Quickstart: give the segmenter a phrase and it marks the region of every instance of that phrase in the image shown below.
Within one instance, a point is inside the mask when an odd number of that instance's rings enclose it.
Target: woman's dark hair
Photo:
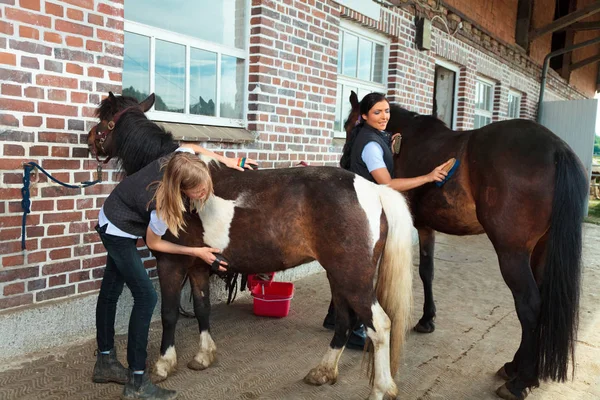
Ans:
[[[376,92],[372,92],[364,96],[359,105],[359,114],[356,126],[352,130],[348,139],[343,148],[343,152],[340,161],[340,166],[344,169],[349,170],[351,165],[351,150],[355,141],[359,131],[364,125],[364,121],[362,118],[362,114],[367,114],[374,105],[382,101],[388,101],[384,94]]]

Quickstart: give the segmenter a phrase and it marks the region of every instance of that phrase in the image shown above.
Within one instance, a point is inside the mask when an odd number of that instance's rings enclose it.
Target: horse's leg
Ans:
[[[436,314],[436,309],[433,294],[432,286],[434,274],[434,255],[435,233],[431,228],[423,227],[418,228],[420,256],[419,271],[420,277],[422,281],[424,290],[424,298],[423,315],[413,330],[422,333],[432,333],[435,329],[434,321]]]
[[[186,258],[182,257],[177,257],[169,255],[165,256],[157,255],[157,266],[160,284],[161,294],[161,319],[163,331],[161,344],[160,355],[154,366],[153,372],[155,376],[155,381],[160,381],[164,380],[174,371],[177,364],[177,356],[175,348],[175,333],[176,325],[178,320],[181,290],[181,286],[184,278],[186,269],[184,266]]]
[[[326,383],[334,384],[337,380],[338,374],[338,362],[341,355],[348,340],[352,326],[351,321],[350,310],[346,301],[342,295],[338,291],[339,289],[333,286],[330,274],[328,274],[332,295],[332,299],[335,309],[335,327],[333,339],[331,341],[328,350],[317,367],[313,368],[304,378],[305,383],[316,385],[322,385]]]
[[[538,242],[533,251],[530,262],[538,285],[540,284],[546,257],[546,246],[548,239],[548,233],[546,233]],[[520,358],[520,353],[522,346],[522,342],[521,345],[514,356],[513,360],[504,364],[498,371],[497,375],[503,379],[508,381],[513,379],[517,376],[517,372]]]
[[[514,374],[511,368],[516,367],[516,375],[509,381],[499,388],[496,393],[501,397],[508,400],[520,400],[526,397],[528,388],[539,385],[535,362],[536,340],[535,335],[541,303],[540,293],[530,265],[530,253],[525,249],[520,250],[511,249],[498,252],[498,256],[502,275],[506,283],[512,291],[517,313],[522,329],[521,343],[512,363],[508,363],[508,373]]]
[[[210,326],[209,321],[211,305],[210,306],[209,277],[209,269],[200,265],[195,265],[189,270],[190,282],[193,295],[194,307],[194,311],[198,322],[200,335],[199,336],[199,351],[195,356],[188,364],[188,368],[195,370],[202,370],[207,368],[216,360],[216,346],[209,332]]]

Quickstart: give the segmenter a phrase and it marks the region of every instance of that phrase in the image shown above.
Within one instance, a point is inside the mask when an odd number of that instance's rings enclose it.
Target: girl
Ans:
[[[453,161],[449,160],[436,168],[428,174],[412,178],[394,178],[393,161],[393,155],[391,149],[391,142],[399,137],[398,133],[390,140],[389,135],[385,130],[390,117],[390,105],[384,94],[378,93],[371,93],[364,96],[360,103],[361,122],[351,132],[349,141],[345,144],[340,162],[341,167],[355,173],[368,180],[380,184],[385,184],[400,192],[411,190],[427,183],[443,181],[447,174],[447,170]],[[366,338],[365,327],[361,326],[352,332],[347,343],[347,348],[363,349]],[[333,301],[331,301],[328,313],[324,321],[323,326],[329,329],[333,329],[335,324],[335,317]]]
[[[210,265],[217,259],[214,253],[220,253],[219,249],[204,247],[186,247],[166,241],[161,238],[168,229],[175,237],[184,227],[185,202],[197,199],[202,205],[213,192],[212,182],[207,165],[195,155],[193,151],[221,159],[225,158],[194,145],[184,145],[174,153],[162,159],[154,161],[136,173],[125,178],[109,195],[100,211],[98,224],[96,228],[107,251],[107,261],[99,295],[96,312],[97,342],[98,346],[97,359],[93,374],[93,381],[98,383],[113,382],[125,384],[121,399],[175,399],[176,392],[155,386],[150,380],[146,368],[147,346],[150,321],[157,301],[157,295],[144,267],[136,246],[138,237],[145,237],[146,244],[153,251],[176,254],[182,254],[199,257]],[[114,344],[114,326],[117,302],[125,283],[135,299],[129,322],[127,353],[129,371],[117,360]],[[244,170],[237,165],[257,165],[253,160],[246,159],[238,163],[229,159],[224,159],[229,167]],[[219,269],[225,270],[226,262],[220,261]]]

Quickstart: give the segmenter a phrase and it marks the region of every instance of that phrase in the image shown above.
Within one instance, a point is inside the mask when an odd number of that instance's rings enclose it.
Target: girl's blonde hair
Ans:
[[[165,170],[161,181],[156,182],[158,185],[153,200],[156,199],[156,210],[159,218],[165,222],[169,230],[175,237],[179,237],[179,231],[184,230],[185,226],[184,213],[186,210],[183,191],[195,189],[200,186],[204,186],[206,190],[206,196],[200,200],[194,200],[195,206],[201,208],[213,193],[213,184],[207,164],[200,159],[196,155],[184,152],[176,152],[173,156],[166,160],[160,168]]]

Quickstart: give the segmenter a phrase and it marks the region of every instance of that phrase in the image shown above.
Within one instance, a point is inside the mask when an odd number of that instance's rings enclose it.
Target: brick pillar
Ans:
[[[314,166],[337,161],[338,154],[329,154],[335,117],[337,74],[337,61],[339,46],[339,5],[328,1],[297,1],[292,4],[288,1],[254,0],[252,4],[249,62],[249,99],[248,128],[259,132],[258,155],[263,167],[288,167],[303,159]]]
[[[457,113],[457,130],[466,130],[473,129],[474,123],[475,86],[475,82],[476,76],[475,59],[473,55],[469,55],[467,61],[467,66],[460,69],[459,78]]]

